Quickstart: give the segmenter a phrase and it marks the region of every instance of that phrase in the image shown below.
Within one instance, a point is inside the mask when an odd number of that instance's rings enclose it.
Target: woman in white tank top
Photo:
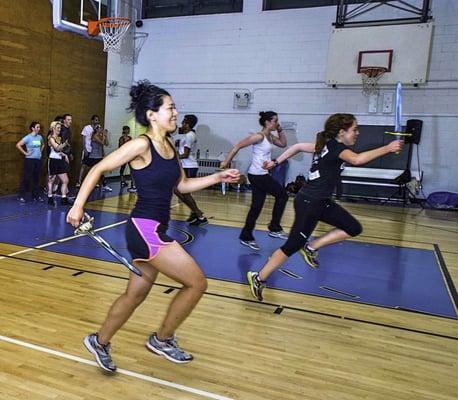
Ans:
[[[260,112],[259,124],[263,127],[261,131],[250,135],[242,140],[232,148],[227,157],[220,165],[221,168],[226,168],[240,149],[250,146],[252,146],[252,161],[248,170],[248,176],[252,189],[252,200],[250,209],[247,215],[244,227],[239,235],[240,243],[254,250],[260,250],[260,247],[254,238],[253,233],[257,219],[261,213],[267,193],[275,197],[275,201],[272,213],[272,218],[268,227],[269,231],[268,235],[275,238],[286,239],[287,235],[283,231],[280,221],[287,203],[288,196],[284,188],[281,184],[274,180],[267,170],[263,168],[263,164],[271,160],[271,154],[273,145],[284,148],[287,144],[287,140],[280,126],[277,113],[270,111],[266,112]],[[277,132],[278,136],[272,134],[273,130]]]
[[[50,133],[48,136],[48,145],[50,150],[48,162],[48,205],[54,205],[53,190],[53,185],[57,175],[61,182],[61,205],[70,205],[70,202],[67,198],[69,177],[68,179],[69,161],[68,156],[63,151],[68,145],[67,141],[61,144],[61,138],[60,134],[61,128],[61,123],[58,121],[53,121],[50,125]]]

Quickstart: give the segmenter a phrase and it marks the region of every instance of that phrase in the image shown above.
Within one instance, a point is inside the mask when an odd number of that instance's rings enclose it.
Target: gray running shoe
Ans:
[[[268,236],[275,238],[286,240],[288,239],[288,235],[283,231],[282,230],[280,231],[269,231]]]
[[[306,262],[311,268],[315,269],[319,268],[318,255],[318,251],[308,249],[307,244],[302,248],[300,249],[300,253]]]
[[[260,249],[260,247],[255,240],[246,241],[244,240],[240,240],[240,242],[241,244],[250,248],[256,251],[259,251]]]
[[[95,357],[97,364],[104,370],[111,373],[115,372],[117,368],[110,355],[111,348],[110,344],[104,345],[99,344],[98,339],[97,332],[89,335],[84,338],[84,345]]]
[[[248,271],[247,274],[247,280],[249,284],[251,292],[254,298],[255,298],[260,301],[264,301],[263,300],[262,292],[266,286],[265,282],[261,281],[259,278],[259,274],[256,272]]]
[[[163,356],[170,361],[177,363],[187,363],[193,360],[193,356],[180,348],[177,343],[175,334],[173,337],[160,341],[157,337],[155,332],[149,338],[146,343],[146,348],[150,351]]]

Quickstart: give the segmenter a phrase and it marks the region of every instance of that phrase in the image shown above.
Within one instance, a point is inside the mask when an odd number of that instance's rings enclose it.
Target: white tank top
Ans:
[[[50,149],[49,158],[52,159],[62,159],[62,156],[61,152],[57,152],[50,144],[48,144]]]
[[[262,141],[252,146],[252,161],[248,170],[248,173],[254,175],[264,175],[269,174],[267,170],[263,169],[263,162],[271,160],[272,145],[265,136]]]

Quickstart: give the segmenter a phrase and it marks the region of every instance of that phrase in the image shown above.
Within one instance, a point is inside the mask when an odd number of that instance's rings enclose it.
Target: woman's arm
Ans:
[[[109,146],[109,142],[108,139],[109,133],[107,129],[104,129],[102,133],[102,137],[104,142],[103,145],[105,146]]]
[[[279,164],[283,162],[292,157],[298,153],[303,152],[310,153],[314,153],[315,149],[315,143],[303,142],[305,143],[299,143],[295,144],[290,147],[285,151],[275,160],[267,161],[263,164],[263,168],[268,170],[273,168]]]
[[[255,133],[257,134],[252,134],[249,136],[243,139],[238,143],[234,146],[228,154],[225,160],[220,163],[220,168],[226,168],[240,149],[256,144],[262,141],[263,139],[263,135],[259,133]]]
[[[356,153],[349,149],[344,150],[340,153],[339,158],[348,163],[357,166],[365,164],[377,158],[392,152],[399,152],[402,148],[404,142],[401,140],[395,140],[384,146],[371,150],[360,153]]]
[[[96,133],[92,136],[91,140],[99,144],[104,145],[105,145],[104,135],[103,134],[101,135],[97,133]]]
[[[57,141],[52,137],[49,138],[49,143],[56,152],[60,152],[67,144],[67,142],[65,142],[61,144],[57,143]]]
[[[282,128],[280,127],[277,128],[278,137],[272,135],[272,143],[281,148],[285,148],[287,144],[287,140]]]
[[[145,152],[149,151],[149,143],[140,137],[127,143],[120,148],[114,151],[104,158],[91,169],[84,180],[79,191],[73,206],[70,210],[67,216],[67,222],[76,227],[78,226],[83,216],[83,208],[90,194],[100,180],[101,176],[107,172],[115,169],[129,162],[138,157],[141,157]]]
[[[201,190],[207,187],[217,184],[221,182],[230,183],[237,183],[240,178],[240,172],[236,169],[228,169],[212,174],[212,175],[196,178],[187,178],[182,169],[182,176],[180,181],[177,187],[178,191],[182,193],[190,193]]]
[[[24,151],[23,147],[21,147],[25,145],[23,138],[16,143],[16,147],[24,156],[28,156],[29,154],[29,152]]]

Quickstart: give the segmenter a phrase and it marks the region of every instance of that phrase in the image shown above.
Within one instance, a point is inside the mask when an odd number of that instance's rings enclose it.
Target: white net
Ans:
[[[361,68],[360,72],[362,79],[362,83],[363,87],[362,92],[364,95],[369,96],[374,94],[378,94],[379,90],[379,86],[378,84],[379,80],[383,74],[387,71],[386,68],[380,67],[367,67],[365,68]]]
[[[107,52],[109,51],[114,52],[120,52],[121,42],[123,38],[130,26],[131,22],[129,18],[112,17],[114,18],[107,18],[100,21],[99,25],[100,33],[103,39],[104,43],[104,51]]]
[[[134,36],[133,34],[132,46],[126,49],[121,52],[121,63],[128,63],[137,64],[138,60],[139,54],[142,48],[148,37],[148,33],[144,32],[135,32]]]

